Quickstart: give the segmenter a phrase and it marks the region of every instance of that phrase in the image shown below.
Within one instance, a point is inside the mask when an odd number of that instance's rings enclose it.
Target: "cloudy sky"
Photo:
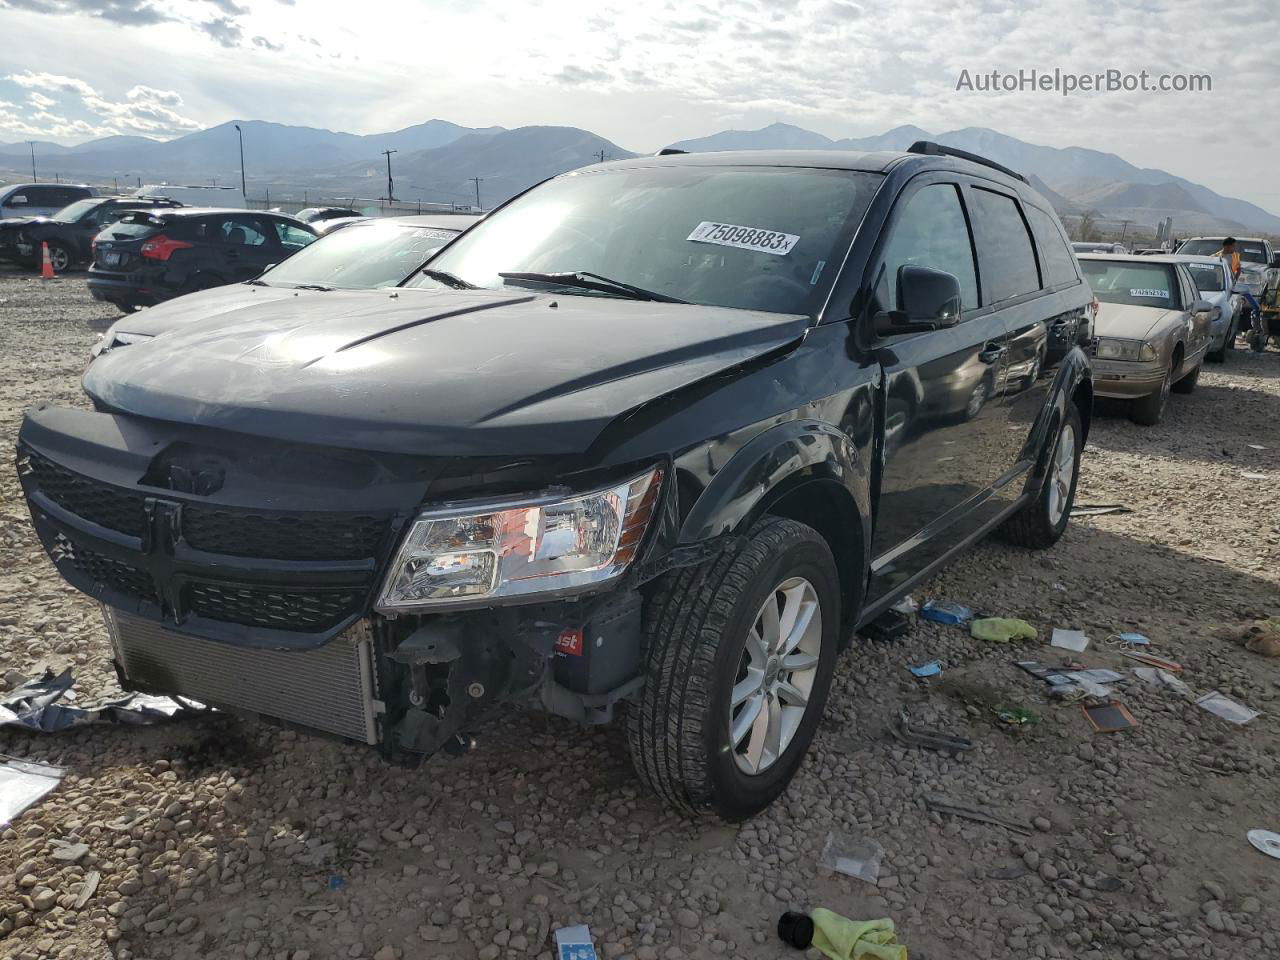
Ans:
[[[673,0],[666,2],[543,0],[359,0],[0,0],[0,142],[36,138],[72,143],[118,132],[166,137],[232,119],[253,118],[369,134],[439,117],[469,126],[559,124],[588,128],[631,150],[645,151],[682,138],[785,121],[835,137],[869,135],[908,122],[938,133],[966,126],[987,126],[1031,142],[1109,150],[1140,166],[1159,167],[1280,212],[1280,181],[1275,174],[1280,135],[1275,95],[1280,86],[1280,19],[1274,0],[1145,0],[1104,3],[1058,0]],[[959,75],[1034,69],[1085,74],[1106,71],[1212,75],[1212,92],[992,93],[956,90]]]

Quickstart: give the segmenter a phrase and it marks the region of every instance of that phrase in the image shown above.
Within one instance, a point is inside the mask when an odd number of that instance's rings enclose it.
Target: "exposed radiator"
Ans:
[[[366,625],[360,622],[321,647],[303,651],[278,651],[243,647],[189,636],[105,606],[104,613],[118,659],[128,680],[153,692],[180,695],[215,707],[258,714],[370,744],[377,743],[376,714],[380,708],[373,695],[371,646]]]

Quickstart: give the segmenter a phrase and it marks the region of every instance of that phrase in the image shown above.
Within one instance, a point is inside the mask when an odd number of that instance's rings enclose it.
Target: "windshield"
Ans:
[[[1098,300],[1103,302],[1173,309],[1178,305],[1177,279],[1171,264],[1082,259],[1081,263],[1085,276]]]
[[[1200,293],[1215,293],[1224,291],[1224,282],[1223,269],[1219,266],[1208,264],[1191,263],[1186,265]]]
[[[102,199],[83,199],[74,202],[53,214],[51,219],[57,222],[73,223],[103,203]]]
[[[584,172],[557,178],[533,190],[491,215],[430,262],[433,274],[450,274],[468,285],[497,290],[552,290],[590,296],[616,296],[622,293],[525,278],[501,277],[502,273],[587,273],[671,298],[700,304],[798,314],[816,314],[840,267],[856,224],[881,178],[875,174],[805,168],[660,165]],[[408,282],[415,286],[444,286],[443,282],[421,273]]]
[[[100,235],[113,240],[125,240],[139,238],[154,232],[164,226],[164,221],[152,216],[150,213],[140,211],[126,214],[114,223],[105,228]]]
[[[318,285],[347,289],[365,289],[399,284],[460,231],[377,221],[370,223],[355,223],[315,241],[263,275],[263,280],[272,285]]]
[[[1204,238],[1187,241],[1178,248],[1178,254],[1211,256],[1221,254],[1223,238]],[[1236,242],[1236,252],[1240,255],[1241,261],[1260,264],[1267,264],[1265,249],[1260,241],[1241,240]]]

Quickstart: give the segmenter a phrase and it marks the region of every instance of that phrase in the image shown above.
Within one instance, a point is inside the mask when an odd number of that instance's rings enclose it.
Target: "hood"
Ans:
[[[1158,307],[1109,303],[1104,301],[1100,303],[1098,314],[1093,328],[1096,336],[1141,340],[1148,338],[1162,323],[1182,319],[1182,311]]]
[[[47,222],[51,222],[48,217],[16,217],[0,218],[0,229],[9,229],[25,227]]]
[[[162,337],[105,352],[88,367],[83,384],[90,396],[115,412],[301,442],[423,455],[489,456],[579,453],[585,451],[613,419],[649,401],[800,340],[809,318],[711,307],[519,292],[417,290],[303,291],[243,285],[218,297],[218,291],[178,299],[136,318],[149,325],[172,324]],[[118,329],[143,333],[143,325],[121,322]]]

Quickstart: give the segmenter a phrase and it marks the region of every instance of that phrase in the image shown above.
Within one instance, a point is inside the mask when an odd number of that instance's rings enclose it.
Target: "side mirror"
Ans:
[[[1211,304],[1204,300],[1197,300],[1191,304],[1190,309],[1191,314],[1195,317],[1203,315],[1207,317],[1212,314],[1214,308]]]
[[[947,272],[913,264],[905,264],[899,268],[897,279],[899,302],[903,305],[901,310],[883,311],[876,316],[876,332],[883,336],[920,332],[953,326],[959,322],[961,311],[961,292],[958,278]]]

